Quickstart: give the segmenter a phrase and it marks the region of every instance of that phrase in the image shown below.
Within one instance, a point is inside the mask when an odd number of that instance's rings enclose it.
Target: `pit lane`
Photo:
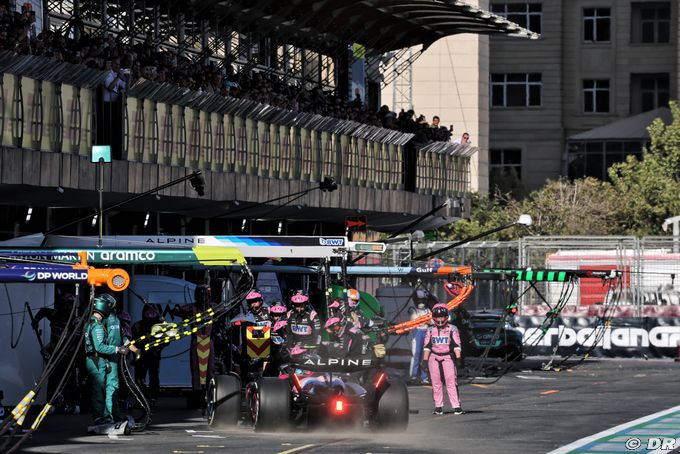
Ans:
[[[185,410],[183,398],[161,398],[151,427],[144,433],[113,439],[103,436],[88,436],[83,433],[89,421],[88,416],[53,415],[47,418],[40,430],[23,447],[23,452],[76,453],[195,453],[228,452],[294,453],[333,452],[390,453],[423,452],[486,453],[497,452],[522,453],[544,453],[613,427],[680,404],[680,395],[678,391],[680,364],[665,360],[591,360],[572,370],[567,368],[559,372],[537,371],[542,359],[527,359],[494,383],[495,378],[479,379],[471,384],[461,378],[460,393],[465,415],[446,414],[442,416],[432,415],[431,388],[421,386],[409,388],[411,407],[418,414],[411,414],[409,428],[405,433],[390,434],[374,433],[367,430],[351,431],[336,431],[330,428],[309,433],[257,434],[247,427],[224,430],[214,430],[208,427],[198,410]]]

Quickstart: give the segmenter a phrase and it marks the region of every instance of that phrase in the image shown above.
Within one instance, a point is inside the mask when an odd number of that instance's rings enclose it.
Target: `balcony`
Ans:
[[[404,225],[451,197],[459,201],[451,205],[466,207],[470,181],[469,158],[477,149],[442,142],[417,150],[409,143],[411,135],[354,122],[276,108],[259,103],[180,89],[176,86],[145,81],[135,84],[121,102],[121,158],[104,167],[104,186],[107,204],[148,190],[201,168],[206,178],[206,198],[199,200],[187,184],[160,191],[160,200],[141,202],[132,209],[173,212],[208,218],[235,206],[244,207],[316,186],[324,176],[332,176],[341,186],[334,193],[311,192],[290,205],[277,210],[274,218],[321,220],[341,223],[358,212],[368,216],[370,226],[377,230],[392,230]],[[103,72],[31,56],[1,53],[0,58],[1,85],[0,110],[1,151],[0,194],[5,204],[54,206],[91,207],[96,203],[96,165],[90,162],[91,149],[102,129],[99,88],[107,74]],[[434,226],[461,216],[466,210],[450,208],[440,211]],[[272,209],[276,204],[238,213],[254,219]]]

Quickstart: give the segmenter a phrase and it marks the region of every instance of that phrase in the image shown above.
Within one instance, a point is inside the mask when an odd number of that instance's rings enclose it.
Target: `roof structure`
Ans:
[[[656,118],[661,118],[667,124],[672,123],[672,115],[669,108],[662,107],[617,121],[608,124],[588,131],[571,136],[567,139],[570,141],[592,141],[615,140],[637,140],[644,141],[650,139],[647,129]]]
[[[291,0],[284,2],[277,0],[232,0],[216,2],[213,9],[217,17],[225,17],[239,32],[282,36],[285,40],[303,47],[327,53],[345,43],[359,43],[376,54],[423,44],[425,48],[443,37],[463,33],[490,34],[504,34],[535,39],[538,35],[506,19],[458,0]]]

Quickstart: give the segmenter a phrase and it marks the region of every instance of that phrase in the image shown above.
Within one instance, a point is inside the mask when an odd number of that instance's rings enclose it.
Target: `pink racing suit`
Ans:
[[[442,379],[445,383],[449,400],[453,408],[461,407],[458,395],[455,364],[453,360],[452,355],[455,350],[460,350],[461,341],[458,329],[454,326],[448,324],[441,328],[435,326],[430,328],[426,334],[425,341],[424,350],[430,352],[428,360],[428,367],[432,384],[435,407],[442,407],[444,400]]]

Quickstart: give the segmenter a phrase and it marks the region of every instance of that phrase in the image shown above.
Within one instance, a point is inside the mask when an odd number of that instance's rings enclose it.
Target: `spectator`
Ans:
[[[462,137],[455,140],[454,143],[457,144],[464,144],[468,145],[472,143],[470,139],[468,138],[470,137],[468,133],[466,132],[465,131],[462,135]]]
[[[451,133],[446,127],[440,126],[440,119],[438,116],[434,116],[432,122],[431,128],[433,129],[432,134],[432,140],[437,141],[450,141]]]
[[[116,59],[110,62],[110,70],[105,80],[103,89],[102,98],[103,102],[100,105],[97,140],[98,144],[111,146],[112,159],[123,159],[122,140],[122,106],[121,97],[124,91],[127,87],[130,75],[130,69],[121,69],[119,60]]]

